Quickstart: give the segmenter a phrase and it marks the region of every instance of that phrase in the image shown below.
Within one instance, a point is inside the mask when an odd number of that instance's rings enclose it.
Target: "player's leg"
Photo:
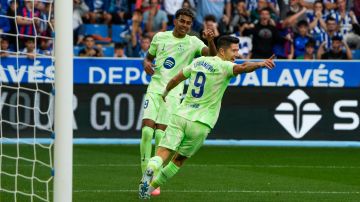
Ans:
[[[167,96],[167,98],[166,102],[164,102],[161,96],[161,95],[158,96],[159,102],[159,113],[156,121],[155,140],[155,154],[157,153],[157,149],[161,139],[164,137],[166,128],[169,123],[172,112],[173,112],[180,103],[180,98],[172,96]]]
[[[171,151],[175,151],[180,144],[184,135],[183,131],[183,125],[184,121],[181,119],[177,119],[177,116],[173,115],[171,118],[171,121],[166,131],[165,136],[161,139],[157,153],[157,155],[151,158],[147,167],[144,173],[141,181],[139,187],[139,198],[149,198],[151,192],[155,189],[152,187],[150,187],[150,182],[154,176],[154,172],[156,172],[160,169],[163,164],[163,162],[167,160],[171,154]]]
[[[167,127],[167,125],[161,124],[156,124],[155,137],[155,143],[154,152],[156,156],[158,150],[160,141],[163,137],[165,135],[165,131]],[[160,192],[160,187],[159,187],[152,192],[151,191],[151,195],[156,196],[160,195],[161,191]],[[157,172],[161,169],[157,169],[155,170],[154,171],[154,176],[155,176],[159,173]],[[158,115],[161,116],[161,113]]]
[[[167,125],[163,124],[156,124],[155,135],[155,149],[154,153],[157,154],[158,147],[161,139],[165,136],[165,131],[167,127]],[[159,116],[161,116],[160,114]]]
[[[173,156],[173,158],[159,173],[151,183],[150,186],[150,191],[157,188],[164,184],[178,172],[180,168],[188,157],[180,155],[181,154],[177,153]]]
[[[146,168],[146,170],[150,169],[154,171],[155,174],[155,171],[160,169],[162,167],[163,163],[169,159],[171,154],[172,154],[172,150],[164,147],[159,146],[158,151],[158,152],[155,156],[150,159],[148,164]]]
[[[194,122],[181,118],[179,118],[184,120],[185,126],[185,135],[177,149],[177,152],[171,162],[168,163],[164,168],[159,171],[159,173],[151,183],[150,189],[156,188],[162,185],[175,175],[179,170],[185,161],[187,159],[194,155],[199,149],[203,144],[207,136],[211,129],[206,125],[202,123],[198,122]],[[164,140],[167,139],[165,135]]]
[[[160,169],[162,166],[163,162],[167,160],[170,156],[171,152],[168,148],[159,147],[158,151],[158,155],[155,156],[150,159],[146,169],[143,175],[139,185],[139,198],[144,199],[149,199],[153,191],[154,193],[155,188],[151,187],[150,184],[154,177],[154,175],[155,171]]]
[[[149,119],[144,119],[143,122],[142,133],[140,145],[141,165],[142,174],[145,171],[146,167],[151,156],[152,149],[152,145],[151,143],[153,136],[155,127],[155,123],[153,120]]]
[[[207,125],[200,122],[195,122],[187,120],[185,135],[183,140],[179,146],[177,151],[180,155],[185,156],[189,158],[195,154],[202,146],[204,142],[211,130],[211,128]]]
[[[159,114],[156,121],[155,140],[155,155],[157,152],[158,146],[160,142],[160,140],[164,137],[166,128],[169,123],[169,117],[171,117],[172,112],[180,103],[180,98],[172,96],[168,96],[166,101],[165,103],[160,95],[158,97],[160,105],[159,110]],[[154,197],[160,194],[160,187],[159,187],[151,193]],[[159,170],[156,170],[154,174],[155,177],[158,173],[156,172]]]
[[[150,93],[147,93],[145,97],[144,106],[143,122],[142,129],[142,133],[140,145],[141,167],[142,172],[143,174],[145,170],[149,160],[151,156],[152,148],[152,146],[151,142],[154,134],[155,128],[155,121],[157,118],[158,111],[159,107],[158,99],[154,99],[154,94]]]

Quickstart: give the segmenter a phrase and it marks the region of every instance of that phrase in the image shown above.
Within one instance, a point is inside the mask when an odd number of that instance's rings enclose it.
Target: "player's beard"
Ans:
[[[186,35],[187,33],[188,32],[184,29],[180,29],[179,32],[181,35]]]
[[[187,28],[183,27],[179,26],[181,27],[178,27],[178,33],[182,35],[186,35],[187,34],[189,30]]]

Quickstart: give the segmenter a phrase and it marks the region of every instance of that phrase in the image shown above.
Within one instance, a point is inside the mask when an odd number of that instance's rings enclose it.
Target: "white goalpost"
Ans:
[[[8,13],[0,12],[1,22],[8,21],[11,29],[0,26],[0,147],[0,201],[41,201],[72,202],[72,197],[73,133],[72,125],[73,115],[72,101],[73,97],[73,31],[72,27],[73,5],[73,0],[31,0],[17,1],[9,1]]]
[[[72,177],[73,133],[72,124],[73,110],[72,106],[73,90],[73,30],[72,28],[73,0],[55,0],[55,24],[57,32],[55,39],[55,87],[56,91],[55,102],[55,128],[54,165],[55,169],[54,182],[54,202],[72,202]]]

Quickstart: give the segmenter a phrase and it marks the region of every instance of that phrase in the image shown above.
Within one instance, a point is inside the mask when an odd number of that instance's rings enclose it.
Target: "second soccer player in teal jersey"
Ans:
[[[208,134],[214,126],[218,118],[221,106],[221,100],[231,78],[239,74],[244,73],[251,72],[259,68],[265,67],[271,69],[275,66],[272,57],[262,62],[248,62],[241,64],[235,64],[234,61],[239,49],[238,44],[238,39],[230,36],[223,36],[218,39],[217,44],[218,51],[216,57],[201,57],[195,60],[188,66],[182,70],[173,78],[169,82],[162,96],[164,100],[168,101],[168,96],[178,84],[188,78],[190,78],[189,85],[186,96],[184,100],[171,117],[170,123],[159,145],[156,157],[151,158],[144,173],[139,186],[139,194],[140,198],[149,198],[152,191],[163,184],[170,178],[176,174],[186,159],[191,157],[202,145]],[[172,151],[176,152],[171,161],[162,169],[161,168],[163,162],[168,160]],[[160,168],[161,170],[155,177],[153,176]]]
[[[192,25],[194,17],[192,12],[188,9],[180,9],[175,13],[174,27],[174,31],[160,32],[153,37],[147,56],[144,61],[144,69],[148,74],[152,75],[151,80],[146,93],[144,104],[142,135],[140,144],[141,168],[143,173],[151,156],[152,148],[151,142],[155,133],[155,149],[163,135],[168,124],[169,118],[171,114],[171,110],[180,104],[180,99],[183,92],[183,85],[178,85],[169,95],[168,102],[164,102],[161,96],[169,80],[173,77],[185,66],[189,64],[196,56],[207,55],[216,55],[216,48],[213,39],[213,32],[206,29],[204,34],[208,37],[209,48],[200,40],[196,37],[187,35]],[[155,59],[155,64],[152,63]]]

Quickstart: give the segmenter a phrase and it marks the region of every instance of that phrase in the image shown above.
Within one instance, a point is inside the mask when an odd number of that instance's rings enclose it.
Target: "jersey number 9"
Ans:
[[[204,91],[204,86],[206,81],[206,77],[204,73],[202,72],[198,72],[196,75],[196,77],[194,81],[194,86],[200,89],[196,93],[196,89],[192,89],[192,96],[196,98],[200,98],[203,95]]]

